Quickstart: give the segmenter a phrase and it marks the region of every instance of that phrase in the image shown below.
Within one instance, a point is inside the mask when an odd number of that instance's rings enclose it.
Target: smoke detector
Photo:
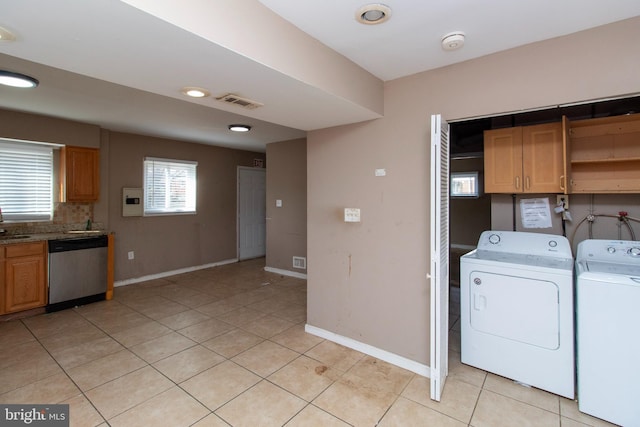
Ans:
[[[442,48],[447,51],[451,51],[459,49],[463,47],[465,40],[465,33],[460,31],[456,31],[447,34],[442,37]]]

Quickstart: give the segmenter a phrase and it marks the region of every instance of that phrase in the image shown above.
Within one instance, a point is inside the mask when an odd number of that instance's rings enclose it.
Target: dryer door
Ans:
[[[559,288],[554,282],[487,272],[473,271],[470,276],[469,290],[470,312],[470,326],[477,331],[551,350],[559,349]]]

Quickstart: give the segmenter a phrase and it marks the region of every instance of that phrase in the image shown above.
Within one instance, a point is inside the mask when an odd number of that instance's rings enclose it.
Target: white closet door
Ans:
[[[443,122],[440,115],[432,115],[431,120],[431,168],[430,217],[431,222],[430,233],[431,238],[430,247],[431,260],[430,267],[430,305],[431,309],[430,326],[430,377],[431,381],[430,398],[439,402],[448,372],[448,318],[449,286],[449,145],[448,137],[449,133],[449,123]]]

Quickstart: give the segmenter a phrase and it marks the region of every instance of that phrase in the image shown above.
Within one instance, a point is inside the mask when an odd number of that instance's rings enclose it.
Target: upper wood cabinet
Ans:
[[[569,153],[571,168],[570,193],[640,193],[640,114],[625,115],[576,121],[570,123],[570,142]]]
[[[62,150],[61,155],[61,201],[66,202],[94,202],[99,200],[99,149],[69,146],[65,146]]]
[[[566,133],[564,130],[565,122],[489,130],[484,132],[484,157],[485,193],[564,193],[566,189],[567,166],[565,152]]]

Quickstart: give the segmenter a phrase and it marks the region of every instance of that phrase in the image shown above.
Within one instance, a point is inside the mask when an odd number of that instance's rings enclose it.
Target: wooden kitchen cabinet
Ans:
[[[5,247],[0,245],[0,315],[5,314],[5,305],[4,301],[5,297],[5,281],[6,283],[5,274]]]
[[[99,198],[99,149],[83,147],[67,146],[62,148],[61,157],[61,198],[63,202],[96,202]]]
[[[640,113],[570,122],[570,148],[569,152],[571,168],[570,192],[575,193],[640,193]]]
[[[45,241],[14,244],[4,246],[4,268],[3,305],[4,313],[10,313],[45,306],[47,302],[47,254]]]
[[[566,193],[566,186],[567,166],[565,149],[566,143],[566,119],[563,122],[488,130],[484,132],[484,155],[485,193]]]

